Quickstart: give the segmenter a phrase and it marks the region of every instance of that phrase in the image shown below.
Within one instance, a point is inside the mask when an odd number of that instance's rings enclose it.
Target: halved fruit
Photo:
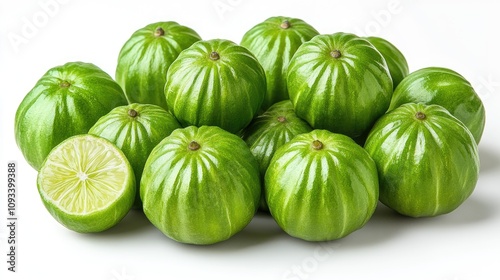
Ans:
[[[134,173],[126,157],[114,144],[102,138],[90,135],[77,135],[69,138],[54,148],[47,157],[38,174],[37,183],[39,193],[45,206],[54,218],[67,228],[82,233],[103,231],[117,224],[130,210],[134,201],[136,189]]]

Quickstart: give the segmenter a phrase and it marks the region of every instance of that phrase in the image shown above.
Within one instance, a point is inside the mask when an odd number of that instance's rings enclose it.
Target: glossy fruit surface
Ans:
[[[264,182],[265,173],[274,154],[279,147],[288,142],[295,136],[299,134],[310,132],[312,129],[305,121],[297,117],[294,111],[293,106],[289,100],[285,100],[274,104],[265,112],[253,120],[251,124],[244,130],[243,138],[250,148],[251,152],[255,156],[259,163],[261,177],[261,181]],[[261,210],[267,210],[264,196],[261,202]]]
[[[203,126],[199,128],[192,126],[176,130],[157,145],[153,150],[146,163],[141,182],[141,196],[144,212],[149,220],[167,236],[179,242],[195,244],[211,244],[226,240],[244,228],[252,219],[258,207],[261,191],[258,164],[244,141],[235,135],[216,127]]]
[[[112,143],[102,138],[90,135],[78,135],[66,139],[52,150],[43,164],[38,174],[37,185],[40,196],[46,208],[55,219],[67,228],[82,233],[103,231],[117,224],[131,209],[134,199],[136,190],[134,174],[132,169],[124,154]]]
[[[319,34],[313,27],[302,20],[288,17],[279,16],[269,18],[253,27],[245,33],[240,44],[249,49],[257,58],[264,69],[266,74],[267,86],[267,92],[262,105],[262,110],[266,110],[270,106],[279,101],[289,99],[286,83],[286,74],[290,60],[300,45]]]
[[[164,94],[164,88],[167,70],[171,64],[177,57],[181,51],[187,48],[197,41],[201,40],[200,36],[193,30],[188,27],[180,25],[175,22],[170,21],[168,22],[159,22],[150,24],[134,32],[124,45],[119,54],[116,72],[116,80],[123,88],[129,103],[135,103],[152,104],[160,106],[166,109],[166,102]]]
[[[107,114],[99,119],[95,125],[89,130],[89,134],[91,134],[102,137],[110,141],[123,151],[133,168],[136,179],[137,189],[139,189],[140,181],[145,163],[150,153],[156,145],[174,130],[181,126],[172,115],[160,107],[155,105],[134,103],[129,105],[117,107]],[[141,206],[140,199],[138,190],[136,198],[135,205],[137,207]]]
[[[394,92],[389,110],[393,110],[403,104],[408,103],[418,103],[439,105],[445,108],[454,116],[464,123],[471,132],[477,143],[479,143],[485,126],[485,110],[482,101],[469,82],[462,76],[456,72],[450,69],[439,67],[428,67],[413,72],[406,77],[400,84]]]
[[[218,126],[230,132],[235,133],[247,126],[260,109],[266,90],[266,81],[264,71],[253,54],[245,48],[227,40],[219,39],[205,41],[199,41],[181,53],[177,60],[173,62],[167,73],[167,81],[165,88],[168,108],[180,122],[184,126],[192,125],[197,126],[207,125],[212,126]]]
[[[359,137],[369,130],[378,117],[385,113],[389,105],[392,93],[392,80],[385,60],[377,49],[367,40],[348,33],[337,33],[326,35],[318,35],[308,42],[302,44],[294,55],[290,63],[287,76],[287,82],[290,98],[294,106],[296,114],[307,121],[313,128],[324,129],[354,137]]]
[[[367,40],[374,45],[376,49],[380,52],[386,61],[393,83],[393,89],[395,89],[400,82],[409,74],[409,67],[406,59],[401,51],[395,46],[390,42],[385,39],[378,37],[366,37]]]
[[[115,107],[128,104],[121,88],[109,75],[93,64],[80,62],[70,62],[60,66],[54,67],[46,72],[25,97],[17,109],[15,120],[15,136],[17,144],[29,164],[38,171],[45,158],[54,147],[70,136],[87,133],[90,127],[102,116],[106,114]]]
[[[323,241],[341,238],[362,227],[371,217],[376,207],[378,199],[378,183],[377,172],[375,164],[366,151],[349,137],[324,130],[315,130],[309,133],[299,135],[278,149],[272,159],[265,176],[265,190],[267,202],[272,215],[282,229],[292,236],[311,241]]]
[[[468,129],[445,109],[438,105],[427,105],[410,103],[401,106],[385,115],[379,119],[368,136],[365,147],[376,163],[378,168],[380,183],[380,201],[401,214],[414,217],[434,216],[451,212],[464,202],[472,193],[478,180],[479,168],[479,159],[476,142]]]

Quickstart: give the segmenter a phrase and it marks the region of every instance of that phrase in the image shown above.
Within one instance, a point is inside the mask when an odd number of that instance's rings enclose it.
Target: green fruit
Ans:
[[[199,126],[205,125],[218,126],[230,132],[235,133],[247,126],[259,110],[263,100],[266,89],[265,73],[256,58],[247,49],[227,40],[216,39],[214,40],[197,42],[180,54],[178,58],[171,65],[167,73],[167,81],[165,88],[168,108],[180,122],[184,126],[194,125]]]
[[[124,154],[112,143],[102,138],[90,135],[77,135],[69,138],[61,143],[52,150],[43,164],[38,174],[37,183],[39,194],[46,208],[55,219],[69,229],[83,233],[103,231],[117,224],[128,212],[132,206],[136,192],[134,174],[132,169]]]
[[[116,72],[116,80],[123,87],[129,103],[133,103],[154,104],[167,109],[164,93],[164,88],[167,70],[171,64],[177,57],[181,51],[187,48],[197,41],[201,40],[200,36],[193,30],[185,26],[179,25],[178,23],[169,21],[170,22],[159,22],[150,24],[134,32],[124,45],[119,54]]]
[[[365,147],[376,163],[378,168],[380,184],[380,201],[389,207],[404,215],[415,217],[434,216],[451,212],[469,197],[474,189],[478,179],[479,165],[479,160],[476,142],[466,127],[441,106],[410,103],[403,105],[381,117],[374,126],[368,137]]]
[[[410,103],[437,104],[448,110],[451,114],[463,122],[475,138],[476,143],[479,143],[485,126],[485,110],[482,101],[469,82],[462,76],[453,70],[437,67],[431,67],[418,70],[408,75],[398,86],[394,92],[389,110],[393,110],[403,104]]]
[[[258,164],[243,140],[235,135],[216,127],[203,126],[199,128],[192,126],[176,130],[157,145],[150,154],[145,166],[141,182],[141,197],[145,214],[150,221],[167,236],[179,242],[195,244],[211,244],[226,240],[244,228],[251,220],[257,210],[261,191]]]
[[[269,106],[279,101],[289,99],[286,83],[286,74],[289,62],[293,55],[301,44],[311,39],[315,36],[319,34],[314,28],[302,20],[294,18],[280,16],[269,18],[263,22],[258,24],[245,33],[240,44],[249,49],[257,58],[265,70],[267,83],[267,91],[262,106],[262,110],[266,110]]]
[[[243,138],[249,147],[252,153],[258,161],[260,169],[261,182],[264,182],[264,177],[272,157],[277,149],[289,141],[295,136],[299,134],[310,132],[312,129],[305,121],[297,117],[294,111],[293,106],[289,100],[285,100],[274,104],[265,112],[253,120],[251,124],[243,131]],[[262,194],[260,209],[267,211],[268,207],[265,201],[264,192]]]
[[[389,106],[392,92],[392,81],[385,60],[372,44],[365,39],[346,33],[337,33],[329,35],[318,35],[308,42],[301,45],[293,57],[290,63],[287,76],[287,82],[290,98],[294,106],[296,114],[307,121],[314,129],[325,129],[353,137],[359,137],[369,130],[378,117],[384,114]]]
[[[378,201],[378,183],[377,172],[375,164],[366,151],[349,137],[324,130],[315,130],[309,133],[299,135],[278,149],[272,159],[265,176],[265,192],[268,205],[272,215],[282,229],[292,236],[311,241],[323,241],[341,238],[362,227],[370,218],[374,212]]]
[[[400,82],[409,74],[409,69],[408,64],[404,56],[398,48],[391,43],[383,38],[377,37],[366,37],[365,39],[372,43],[375,47],[382,55],[386,61],[393,83],[393,89],[395,89]]]
[[[142,172],[146,161],[149,155],[155,146],[175,129],[180,128],[180,125],[172,115],[160,107],[155,105],[134,103],[129,105],[117,107],[106,115],[100,118],[94,126],[89,130],[89,134],[91,134],[102,137],[110,141],[123,151],[133,168],[136,179],[137,189],[139,189]],[[142,207],[138,190],[136,197],[135,207]]]
[[[54,147],[70,136],[86,133],[93,124],[102,116],[106,114],[112,109],[118,106],[128,104],[121,88],[109,75],[93,64],[80,62],[72,62],[52,68],[44,74],[34,87],[25,97],[17,109],[15,120],[15,136],[17,144],[29,164],[38,171],[45,158]]]

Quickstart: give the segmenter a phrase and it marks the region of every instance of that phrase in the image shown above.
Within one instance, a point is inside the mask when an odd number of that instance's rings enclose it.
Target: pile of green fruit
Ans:
[[[211,244],[228,239],[246,226],[258,210],[269,212],[283,230],[292,236],[311,241],[321,241],[341,238],[362,227],[372,216],[379,200],[401,214],[413,217],[434,216],[451,212],[464,202],[474,190],[479,174],[478,145],[485,125],[485,112],[482,102],[468,81],[456,72],[445,68],[431,67],[410,73],[403,54],[385,39],[374,37],[363,38],[349,33],[321,34],[301,19],[273,16],[244,33],[241,45],[222,39],[203,41],[194,30],[173,22],[159,22],[148,25],[132,34],[119,53],[115,80],[92,63],[74,62],[52,68],[38,81],[19,106],[15,120],[15,136],[18,145],[28,163],[38,171],[38,191],[47,209],[64,226],[78,232],[99,232],[114,226],[133,208],[142,209],[149,221],[167,236],[180,242],[196,244]]]

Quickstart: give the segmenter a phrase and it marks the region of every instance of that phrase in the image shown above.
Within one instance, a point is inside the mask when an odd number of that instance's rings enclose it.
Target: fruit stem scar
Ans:
[[[157,37],[163,36],[165,33],[164,29],[160,27],[157,27],[154,33],[154,36]]]
[[[285,123],[287,120],[285,116],[280,116],[276,118],[278,119],[277,120],[281,123]]]
[[[210,54],[210,59],[215,61],[220,59],[220,56],[218,52],[214,51],[213,50]]]
[[[312,148],[316,150],[321,150],[323,148],[323,144],[322,142],[318,140],[314,140],[312,143]]]
[[[418,111],[415,115],[416,118],[420,120],[422,120],[426,119],[426,115],[422,112]]]
[[[67,81],[63,81],[60,83],[60,87],[65,88],[71,87],[70,86],[71,84]]]
[[[133,109],[129,109],[128,111],[128,115],[133,118],[135,118],[138,114],[138,112]]]
[[[189,149],[193,151],[195,151],[199,149],[200,147],[199,143],[198,143],[195,141],[191,141],[188,146]]]
[[[283,21],[280,25],[280,26],[282,29],[286,29],[290,28],[291,25],[289,21],[287,20]]]
[[[338,50],[334,50],[330,52],[330,54],[333,58],[337,58],[341,57],[341,52]]]

